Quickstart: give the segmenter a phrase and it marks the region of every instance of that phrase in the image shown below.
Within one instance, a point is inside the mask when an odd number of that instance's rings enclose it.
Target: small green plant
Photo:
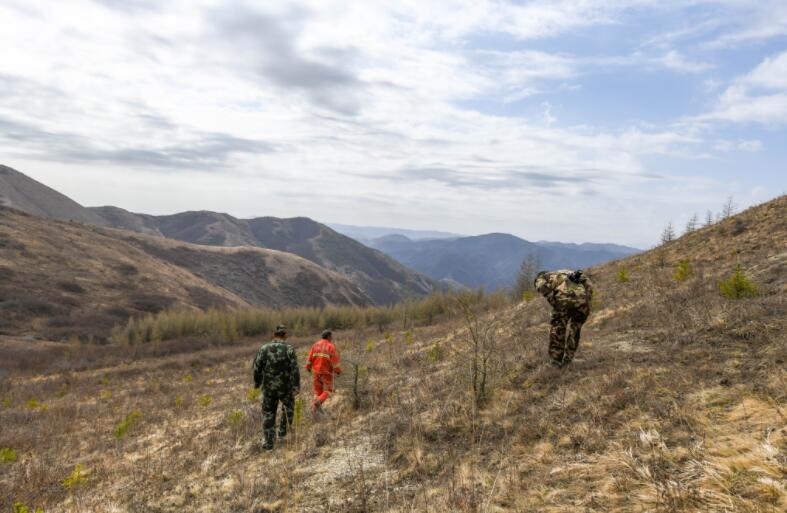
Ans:
[[[630,275],[628,270],[626,267],[620,266],[616,274],[616,280],[621,283],[626,283],[630,281]]]
[[[32,510],[24,504],[20,502],[14,502],[14,508],[13,513],[43,513],[43,509],[39,507]]]
[[[183,396],[179,395],[180,396],[176,396],[175,401],[175,407],[179,408],[183,406],[184,402],[184,400]]]
[[[100,398],[103,400],[107,401],[112,399],[113,395],[112,391],[110,390],[102,390],[100,393]]]
[[[531,301],[536,298],[536,292],[532,290],[525,290],[522,295],[522,300],[527,303]]]
[[[110,383],[109,377],[105,376],[100,380],[101,385],[109,385]]]
[[[303,420],[304,402],[302,397],[298,396],[295,399],[293,414],[293,425],[297,427],[301,424]]]
[[[229,422],[232,426],[237,426],[242,422],[245,417],[245,413],[241,410],[234,410],[229,413],[227,418]]]
[[[733,274],[727,279],[719,283],[719,288],[722,295],[729,299],[738,299],[749,298],[757,296],[758,292],[757,286],[745,275],[739,263]]]
[[[253,388],[249,389],[246,395],[246,399],[250,402],[256,402],[260,399],[261,393],[261,389],[259,388]]]
[[[189,383],[193,381],[193,377],[191,374],[187,374],[183,377],[183,381],[187,383]]]
[[[48,410],[48,406],[47,404],[34,399],[30,399],[25,405],[27,409],[33,410],[46,411]]]
[[[691,263],[688,259],[683,259],[679,261],[674,274],[673,277],[677,282],[683,282],[690,278],[694,273]]]
[[[204,395],[199,397],[198,401],[200,405],[204,407],[208,407],[212,402],[213,400],[211,396],[209,395]]]
[[[115,432],[114,430],[115,437],[119,439],[124,437],[134,426],[142,417],[141,412],[137,411],[133,411],[126,416],[116,427]]]
[[[17,461],[18,457],[16,451],[10,448],[0,448],[0,462],[7,463],[13,463]]]
[[[10,408],[12,403],[10,398],[4,398],[2,401],[2,407],[3,409],[7,409]]]
[[[412,346],[414,342],[414,337],[412,332],[408,330],[404,335],[405,335],[405,342],[407,346]]]
[[[443,352],[439,342],[436,342],[430,349],[427,354],[427,358],[429,362],[434,363],[443,360]]]
[[[67,384],[63,384],[60,389],[57,390],[54,395],[59,398],[61,398],[68,394],[69,389],[69,385]]]
[[[366,348],[365,349],[367,353],[370,353],[374,351],[375,345],[374,340],[370,339],[369,339],[366,344]]]
[[[69,476],[63,482],[64,487],[68,489],[72,489],[83,486],[87,481],[88,477],[90,473],[90,470],[84,468],[81,464],[77,464]]]

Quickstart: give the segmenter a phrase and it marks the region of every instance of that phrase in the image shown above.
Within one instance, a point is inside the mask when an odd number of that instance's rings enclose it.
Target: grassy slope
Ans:
[[[0,447],[11,446],[19,452],[19,462],[0,466],[0,509],[18,500],[54,511],[452,511],[777,512],[787,508],[785,415],[787,403],[785,278],[787,198],[782,198],[667,245],[662,252],[650,252],[592,270],[602,302],[586,327],[577,361],[564,371],[556,371],[545,363],[547,307],[541,299],[484,315],[482,325],[497,346],[489,400],[476,414],[471,406],[468,377],[469,349],[465,322],[459,319],[388,336],[344,333],[336,336],[346,357],[367,369],[360,381],[365,394],[361,410],[351,409],[349,372],[341,379],[327,419],[314,423],[307,414],[286,446],[269,455],[254,449],[259,427],[258,404],[246,400],[254,343],[177,356],[139,359],[123,366],[112,360],[103,367],[7,377],[0,392],[10,403],[1,413]],[[732,302],[719,296],[716,283],[739,261],[761,287],[759,298]],[[92,471],[84,486],[69,491],[60,483],[79,462]],[[124,439],[114,438],[113,429],[132,410],[143,416]],[[671,278],[678,259],[689,258],[696,275],[682,284]],[[621,265],[630,270],[631,280],[622,284],[614,278]],[[46,412],[25,407],[30,398],[48,402]],[[77,350],[62,366],[83,367]],[[227,416],[237,409],[246,415],[235,424]],[[301,356],[310,341],[296,340]]]
[[[42,219],[0,206],[0,333],[17,334],[33,333],[56,340],[73,334],[106,338],[114,324],[124,324],[130,316],[153,312],[169,307],[194,307],[263,305],[268,306],[320,306],[328,303],[345,304],[366,304],[369,300],[344,277],[294,255],[258,248],[217,248],[193,245],[149,236],[73,223]]]

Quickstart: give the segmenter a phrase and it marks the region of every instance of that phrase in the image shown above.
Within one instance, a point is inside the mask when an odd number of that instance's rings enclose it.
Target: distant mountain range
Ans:
[[[392,258],[308,218],[283,219],[268,217],[244,220],[225,214],[207,211],[187,212],[165,216],[137,214],[115,207],[86,208],[54,190],[9,167],[0,166],[0,204],[50,219],[71,220],[187,242],[194,244],[225,247],[248,246],[281,251],[299,256],[316,264],[327,271],[338,273],[353,283],[369,303],[388,304],[425,295],[432,291],[435,285],[431,280],[408,269]]]
[[[539,260],[541,269],[584,268],[639,253],[638,249],[610,244],[573,244],[549,242],[530,242],[509,234],[494,233],[485,235],[447,239],[413,240],[402,235],[390,235],[369,241],[370,246],[384,252],[408,267],[438,281],[450,284],[459,284],[473,288],[482,287],[488,290],[494,290],[511,286],[514,282],[522,261],[532,254]]]
[[[80,222],[205,246],[230,247],[246,246],[279,251],[302,257],[328,272],[335,273],[347,279],[360,295],[351,299],[355,303],[364,301],[376,304],[391,304],[405,299],[421,297],[442,286],[499,289],[512,285],[522,261],[530,254],[536,255],[544,269],[587,267],[638,253],[638,249],[610,244],[575,244],[543,241],[533,243],[508,234],[496,233],[470,237],[446,232],[335,224],[333,228],[304,217],[285,219],[270,217],[239,219],[227,214],[207,211],[196,211],[160,216],[141,214],[110,206],[88,208],[11,168],[0,165],[0,204],[49,219]],[[253,297],[245,298],[255,304],[275,304],[272,298]]]
[[[402,235],[412,240],[439,239],[449,239],[462,237],[463,235],[453,233],[429,230],[418,230],[384,227],[360,226],[332,223],[327,224],[338,232],[355,239],[367,245],[376,239],[384,237],[388,235]]]

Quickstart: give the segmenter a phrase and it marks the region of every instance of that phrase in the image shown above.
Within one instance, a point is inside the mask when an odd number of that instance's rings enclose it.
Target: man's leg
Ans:
[[[551,326],[549,342],[549,355],[554,364],[562,365],[565,355],[568,317],[564,311],[554,310],[550,322]]]
[[[324,403],[328,398],[331,392],[333,392],[333,374],[325,374],[320,376],[322,387],[322,392],[317,399],[320,404]]]
[[[266,390],[263,395],[262,404],[262,420],[263,442],[263,447],[266,449],[273,449],[275,434],[275,424],[276,416],[279,400],[278,396]]]
[[[323,388],[322,381],[319,374],[315,373],[313,377],[313,389],[315,398],[312,403],[312,412],[316,411],[320,404],[319,398],[323,393]]]
[[[290,393],[291,394],[286,394],[281,398],[282,408],[282,416],[279,423],[278,432],[279,438],[284,438],[289,430],[290,432],[294,416],[294,403],[295,401],[294,394]]]
[[[587,315],[581,312],[575,312],[571,316],[566,341],[566,349],[564,359],[565,364],[572,361],[579,344],[582,327],[587,318]]]

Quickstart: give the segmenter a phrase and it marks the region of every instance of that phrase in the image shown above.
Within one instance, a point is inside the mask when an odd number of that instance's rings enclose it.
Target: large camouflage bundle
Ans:
[[[538,292],[545,296],[552,307],[556,309],[568,311],[572,310],[589,311],[592,294],[592,287],[589,280],[585,274],[569,270],[561,270],[552,272],[542,273],[535,279],[535,286]]]

